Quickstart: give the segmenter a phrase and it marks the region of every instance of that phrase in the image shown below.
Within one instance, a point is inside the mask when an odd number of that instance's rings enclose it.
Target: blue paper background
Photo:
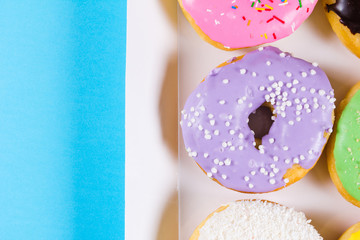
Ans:
[[[6,0],[0,2],[0,240],[39,239],[124,239],[124,132],[126,9],[126,0],[108,1],[47,1],[20,1]]]

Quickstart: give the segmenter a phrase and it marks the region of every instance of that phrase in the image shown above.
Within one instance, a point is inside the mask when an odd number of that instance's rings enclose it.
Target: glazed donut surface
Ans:
[[[270,192],[283,187],[289,183],[289,179],[284,177],[289,169],[296,168],[311,169],[321,154],[323,147],[327,140],[326,134],[332,131],[334,102],[334,92],[325,74],[318,66],[294,57],[273,47],[265,47],[247,54],[241,60],[235,59],[225,66],[214,69],[187,99],[182,115],[181,123],[185,147],[189,154],[206,173],[211,178],[227,188],[243,192]],[[265,103],[271,104],[274,109],[274,121],[267,135],[262,137],[262,143],[256,147],[254,132],[248,126],[249,115]]]
[[[360,222],[350,227],[339,239],[340,240],[359,240],[360,238]]]
[[[216,0],[179,0],[180,5],[186,17],[199,34],[207,41],[219,48],[226,49],[235,49],[254,46],[265,43],[272,42],[285,37],[294,32],[311,13],[318,0],[302,0],[298,1],[290,0],[257,0],[259,1],[239,0],[224,1]]]

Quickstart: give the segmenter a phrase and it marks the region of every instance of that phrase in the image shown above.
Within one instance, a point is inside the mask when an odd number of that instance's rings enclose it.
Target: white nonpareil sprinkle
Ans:
[[[220,99],[219,104],[223,105],[227,102],[225,100],[221,100]]]
[[[310,225],[310,220],[307,219],[304,213],[295,211],[294,209],[285,207],[278,204],[264,201],[257,200],[255,201],[240,201],[228,204],[226,209],[211,216],[200,229],[198,240],[237,240],[241,239],[272,240],[288,240],[292,239],[301,240],[321,240],[323,239],[312,225]],[[253,188],[253,184],[249,184],[249,188]]]
[[[270,66],[271,64],[270,60],[269,62],[268,60],[266,63],[267,66]]]
[[[247,176],[245,176],[244,179],[245,181],[249,181],[251,179]]]
[[[269,183],[273,185],[274,184],[276,183],[275,179],[271,179],[270,178]]]
[[[219,130],[214,130],[214,135],[218,136],[219,134]]]
[[[274,138],[269,138],[269,143],[272,144],[275,142]]]
[[[208,118],[210,118],[210,119],[214,117],[214,115],[212,114],[208,114]]]
[[[211,172],[215,174],[216,172],[217,174],[217,169],[213,167],[211,170]]]
[[[268,79],[271,81],[274,81],[275,77],[274,79],[274,76],[270,75],[269,77],[268,75]]]
[[[227,179],[227,175],[223,174],[221,176],[225,181]]]
[[[243,74],[244,74],[248,71],[245,69],[240,69],[240,73]]]
[[[223,81],[221,81],[225,84],[228,84],[229,82],[229,80],[227,79],[223,79]]]
[[[320,91],[318,92],[320,96],[323,96],[325,93],[325,91],[321,89],[322,90],[318,90]]]
[[[279,54],[281,58],[282,57],[285,57],[287,55],[283,52]]]
[[[224,162],[226,166],[229,166],[231,163],[231,161],[228,157]]]
[[[307,77],[307,73],[305,72],[303,72],[301,73],[302,77]]]
[[[207,175],[210,179],[212,177],[212,173],[210,172],[208,172]]]
[[[208,158],[209,154],[208,153],[204,153],[204,158]]]

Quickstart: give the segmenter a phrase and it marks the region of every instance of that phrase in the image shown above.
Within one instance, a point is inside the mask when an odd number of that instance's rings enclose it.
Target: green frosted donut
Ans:
[[[357,200],[360,201],[360,91],[357,91],[345,108],[338,122],[334,150],[335,165],[338,176],[343,186],[350,195]]]

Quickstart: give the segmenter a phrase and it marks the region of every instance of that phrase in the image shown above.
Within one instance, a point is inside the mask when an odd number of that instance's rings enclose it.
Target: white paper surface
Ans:
[[[177,239],[177,196],[176,191],[177,177],[176,173],[177,165],[177,50],[176,13],[176,1],[164,0],[128,0],[127,66],[126,73],[126,183],[125,198],[125,238],[131,240],[149,240],[153,239],[162,240]]]

